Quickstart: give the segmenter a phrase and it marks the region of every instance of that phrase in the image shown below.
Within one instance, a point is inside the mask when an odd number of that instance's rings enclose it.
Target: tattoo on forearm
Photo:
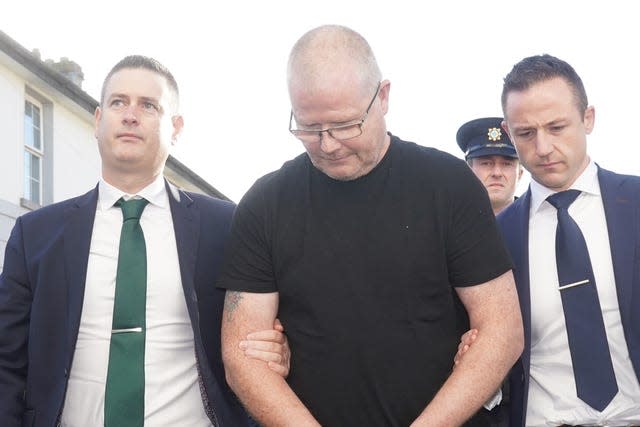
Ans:
[[[227,291],[225,297],[224,308],[226,315],[226,320],[230,322],[233,318],[233,314],[236,309],[239,305],[242,298],[242,293],[235,291]]]

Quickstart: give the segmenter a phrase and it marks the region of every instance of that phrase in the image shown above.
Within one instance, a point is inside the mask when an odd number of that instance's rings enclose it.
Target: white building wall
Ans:
[[[19,202],[22,189],[22,144],[24,104],[24,83],[14,74],[0,66],[0,190],[0,270],[4,263],[4,252],[8,238],[16,217],[27,211],[20,207]]]
[[[3,265],[6,243],[16,218],[29,210],[21,205],[23,195],[24,157],[24,104],[26,95],[42,101],[51,108],[50,123],[45,123],[43,129],[50,125],[51,135],[49,145],[45,149],[45,156],[51,156],[43,162],[51,168],[49,173],[43,173],[43,179],[49,179],[43,186],[43,200],[57,202],[86,192],[95,186],[100,175],[100,161],[93,130],[93,115],[80,107],[28,72],[22,77],[16,71],[7,67],[0,60],[0,266],[0,271]]]
[[[15,205],[0,199],[0,269],[1,271],[4,263],[4,254],[8,238],[15,222],[15,218],[26,211],[25,210]]]
[[[22,144],[24,104],[24,83],[14,74],[0,67],[0,177],[0,200],[4,200],[15,204],[19,204],[20,193],[22,189]]]
[[[64,200],[85,193],[97,184],[100,174],[100,159],[94,134],[93,122],[83,120],[73,113],[63,108],[56,108],[54,116],[54,138],[53,177],[54,181],[53,192],[53,202]]]

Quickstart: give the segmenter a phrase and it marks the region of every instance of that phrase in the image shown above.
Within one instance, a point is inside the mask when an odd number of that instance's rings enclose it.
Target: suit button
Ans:
[[[67,378],[68,376],[68,369],[65,368],[64,373],[64,377]]]

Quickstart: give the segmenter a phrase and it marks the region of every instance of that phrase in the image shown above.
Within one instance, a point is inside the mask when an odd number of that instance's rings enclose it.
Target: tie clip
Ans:
[[[114,329],[113,328],[111,332],[112,334],[129,333],[138,332],[142,332],[142,327],[135,327],[133,328]]]
[[[589,283],[589,280],[587,279],[584,280],[576,282],[561,286],[559,286],[558,290],[560,291],[573,287]]]

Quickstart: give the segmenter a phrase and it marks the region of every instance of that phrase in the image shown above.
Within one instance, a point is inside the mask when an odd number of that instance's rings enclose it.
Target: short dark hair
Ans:
[[[588,104],[587,95],[582,80],[572,66],[563,60],[547,54],[526,57],[514,66],[504,79],[502,94],[501,98],[503,113],[505,113],[507,97],[510,92],[517,91],[523,91],[528,89],[535,84],[557,77],[564,79],[570,86],[573,90],[577,106],[582,113],[586,111]]]
[[[123,69],[131,68],[132,69],[145,69],[157,73],[165,78],[170,88],[174,92],[175,104],[175,108],[177,109],[179,101],[179,91],[177,82],[168,68],[155,59],[153,58],[141,55],[130,55],[119,61],[110,71],[104,80],[101,91],[101,97],[100,104],[102,105],[104,98],[107,83],[112,76],[117,72]]]

